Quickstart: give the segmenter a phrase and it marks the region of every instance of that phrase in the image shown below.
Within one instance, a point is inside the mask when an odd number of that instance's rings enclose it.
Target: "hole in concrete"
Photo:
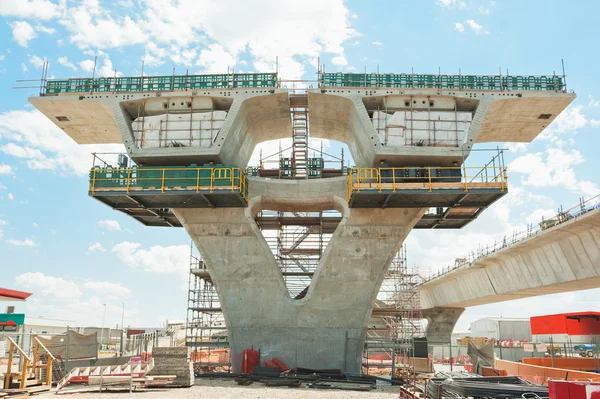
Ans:
[[[278,267],[281,272],[289,294],[292,299],[300,299],[305,298],[311,283],[313,275],[329,242],[341,219],[341,215],[338,211],[332,210],[309,212],[283,212],[271,210],[263,210],[256,215],[256,221],[276,260]]]
[[[552,114],[539,114],[541,115],[537,118],[540,119],[550,119],[552,116]]]

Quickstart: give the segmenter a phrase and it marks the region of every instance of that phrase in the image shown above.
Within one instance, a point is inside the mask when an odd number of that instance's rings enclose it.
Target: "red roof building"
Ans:
[[[33,294],[26,292],[20,291],[3,288],[0,288],[0,301],[23,301],[30,297]]]

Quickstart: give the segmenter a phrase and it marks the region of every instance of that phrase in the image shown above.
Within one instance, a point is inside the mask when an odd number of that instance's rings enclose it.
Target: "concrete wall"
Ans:
[[[455,307],[465,307],[548,294],[588,289],[600,287],[600,208],[545,231],[537,235],[480,259],[466,267],[462,267],[428,282],[420,286],[421,304],[424,309],[440,306]]]

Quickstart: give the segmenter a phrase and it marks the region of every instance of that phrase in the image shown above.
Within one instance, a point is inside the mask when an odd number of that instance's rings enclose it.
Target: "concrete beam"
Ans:
[[[419,287],[421,304],[424,309],[439,307],[456,307],[460,308],[535,296],[559,293],[600,287],[600,209],[596,209],[501,250],[497,251],[466,266],[429,281]]]

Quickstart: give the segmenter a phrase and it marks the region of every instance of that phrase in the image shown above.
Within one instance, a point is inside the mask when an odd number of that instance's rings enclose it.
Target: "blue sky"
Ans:
[[[462,231],[418,231],[407,239],[409,262],[435,270],[453,263],[454,259],[477,247],[477,243],[491,243],[548,215],[562,205],[566,207],[576,204],[580,196],[590,197],[599,193],[597,173],[599,169],[600,82],[597,78],[597,2],[436,0],[371,2],[331,0],[227,2],[147,0],[94,1],[0,0],[0,286],[33,291],[30,301],[17,307],[31,315],[69,319],[80,325],[101,323],[103,304],[107,304],[107,324],[114,325],[120,321],[122,301],[126,303],[126,325],[156,325],[168,318],[185,318],[189,238],[182,229],[148,228],[87,197],[87,170],[91,163],[90,151],[112,151],[120,147],[78,146],[28,104],[27,97],[38,94],[36,89],[12,89],[18,79],[40,79],[43,60],[50,61],[49,78],[91,77],[94,56],[98,57],[97,75],[140,75],[143,59],[145,75],[180,73],[225,73],[230,66],[237,71],[273,71],[276,55],[283,79],[314,79],[318,58],[328,71],[410,72],[457,73],[496,74],[499,67],[513,74],[538,74],[561,73],[561,57],[565,60],[568,88],[577,92],[577,100],[537,139],[529,145],[500,144],[511,150],[507,155],[511,193]],[[561,311],[596,310],[599,291],[585,291],[467,309],[457,328],[465,329],[469,322],[483,316],[525,316]],[[483,152],[469,162],[476,165],[491,155]],[[337,153],[340,144],[327,143],[332,152]],[[267,154],[274,147],[265,143]],[[494,143],[479,148],[495,148]]]

